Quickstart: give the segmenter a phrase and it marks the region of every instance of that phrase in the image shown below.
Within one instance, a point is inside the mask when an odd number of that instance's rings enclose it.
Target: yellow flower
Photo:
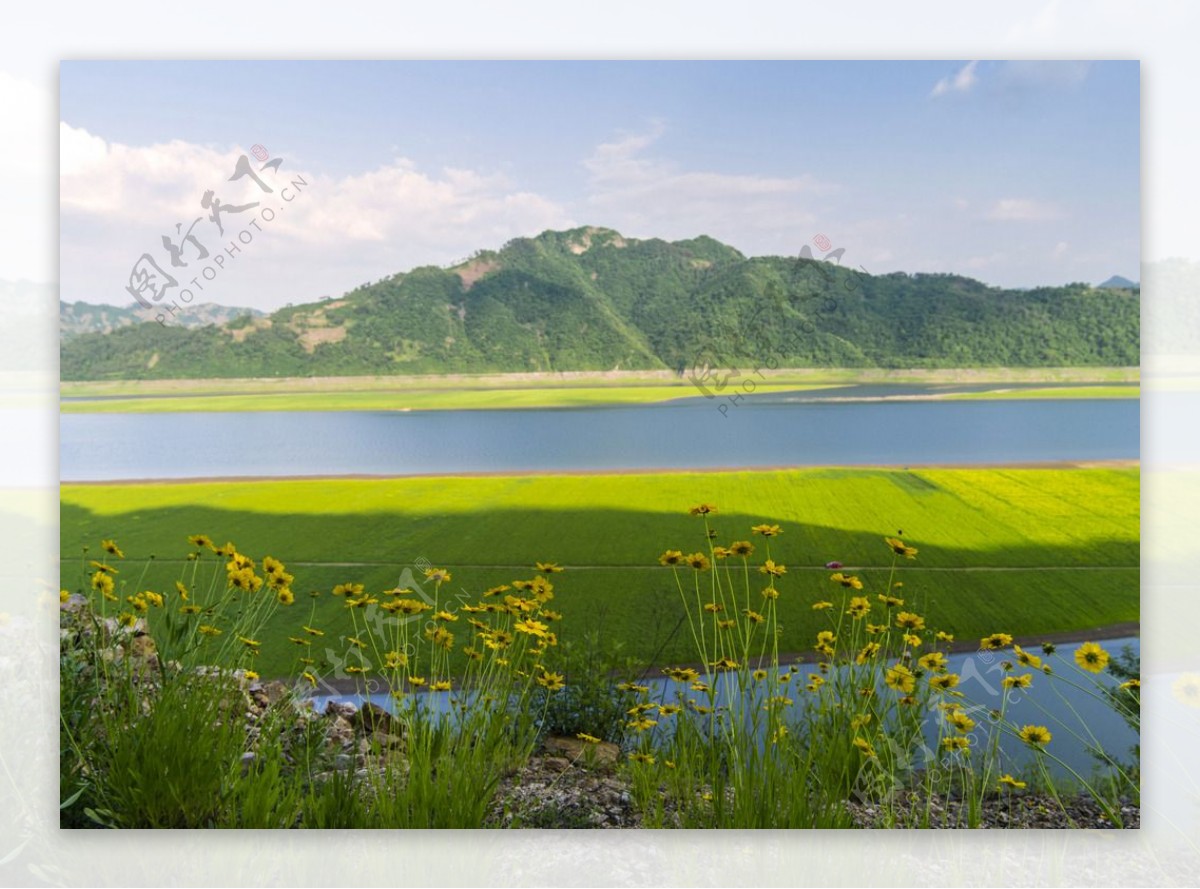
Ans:
[[[508,591],[512,588],[509,585],[505,584],[490,588],[483,593],[483,597],[492,597]]]
[[[762,593],[763,597],[769,600],[777,600],[779,597],[779,592],[773,584],[763,590]]]
[[[317,682],[316,678],[314,674],[308,671],[304,671],[302,674],[302,678],[306,680],[314,687],[316,686]]]
[[[901,607],[905,604],[905,600],[894,596],[879,594],[876,598],[888,608]]]
[[[1027,786],[1025,782],[1017,780],[1010,774],[1005,773],[998,780],[998,786],[1001,790],[1006,785],[1016,789],[1023,789]]]
[[[924,629],[925,625],[923,617],[914,613],[908,612],[899,612],[896,616],[896,625],[901,628],[918,631]]]
[[[989,636],[982,638],[980,642],[980,648],[984,650],[998,651],[1002,650],[1012,644],[1014,638],[1010,635],[1005,633],[994,633]]]
[[[451,575],[446,569],[434,568],[429,568],[424,571],[424,576],[428,579],[432,580],[436,583],[447,583],[451,581]]]
[[[437,627],[431,631],[427,630],[425,634],[428,639],[436,646],[448,651],[452,649],[455,635],[442,627]]]
[[[412,615],[421,613],[428,610],[432,610],[432,606],[418,600],[408,599],[395,600],[397,610],[406,615]]]
[[[112,595],[115,586],[115,582],[112,576],[105,572],[98,571],[92,575],[91,581],[93,588],[102,592],[106,598]]]
[[[431,691],[450,691],[452,688],[452,680],[440,680],[432,682],[429,687]]]
[[[906,557],[913,560],[918,552],[916,548],[908,546],[896,538],[886,537],[885,541],[894,554]]]
[[[601,739],[592,735],[581,732],[576,734],[576,737],[588,744],[597,744],[601,743]]]
[[[886,670],[885,675],[885,683],[888,687],[906,694],[911,693],[915,686],[915,678],[909,669],[901,664],[896,664]]]
[[[244,676],[247,680],[252,681],[258,680],[260,677],[258,673],[254,671],[249,670],[244,671]]]
[[[970,739],[965,737],[955,736],[942,738],[941,744],[948,750],[969,750],[970,746]]]
[[[717,508],[711,504],[703,503],[690,508],[689,513],[694,516],[699,516],[713,514],[717,511]]]
[[[755,611],[748,609],[743,609],[743,613],[749,622],[756,624],[760,624],[765,621],[765,617],[761,614]]]
[[[631,761],[642,764],[653,765],[655,762],[653,755],[641,752],[631,752],[627,755]]]
[[[659,558],[660,564],[666,566],[678,565],[682,562],[684,557],[681,551],[675,550],[667,550]],[[484,595],[492,594],[490,591]]]
[[[1109,661],[1109,654],[1100,646],[1092,642],[1085,642],[1076,650],[1074,657],[1077,664],[1084,670],[1095,673],[1103,672]]]
[[[1035,747],[1043,747],[1049,743],[1052,739],[1052,733],[1044,726],[1026,725],[1019,731],[1019,737],[1028,744]]]
[[[703,610],[710,613],[716,613],[724,610],[724,605],[719,603],[708,603],[703,606]]]
[[[780,535],[782,533],[779,525],[773,525],[762,524],[751,527],[752,533],[759,534],[767,538]]]
[[[541,638],[545,638],[549,629],[548,625],[539,621],[530,618],[525,620],[516,622],[513,626],[515,630],[530,635]]]
[[[306,626],[303,626],[302,629],[305,633],[315,636],[324,636],[324,631]]]
[[[180,606],[179,610],[181,614],[192,615],[199,613],[201,611],[200,606],[193,604],[186,604]]]
[[[285,587],[277,591],[277,598],[280,604],[286,606],[292,605],[294,602],[294,594],[290,588]]]
[[[362,584],[347,583],[343,583],[335,586],[332,591],[332,595],[337,596],[348,596],[352,597],[357,596],[363,592],[364,588]]]
[[[976,724],[974,720],[961,711],[951,711],[946,714],[946,722],[952,726],[961,733],[966,734],[973,730]]]
[[[1141,686],[1140,679],[1130,679],[1120,684],[1119,688],[1123,690],[1134,691],[1139,691]]]
[[[390,651],[385,654],[385,667],[389,669],[397,669],[406,666],[408,662],[407,654],[396,651]]]
[[[198,632],[205,636],[214,637],[221,634],[223,631],[211,625],[200,625],[198,628]]]
[[[1007,689],[1018,688],[1024,689],[1031,686],[1032,677],[1031,674],[1023,674],[1019,676],[1010,676],[1002,678],[1002,686]]]
[[[694,669],[689,667],[687,668],[665,668],[661,671],[674,681],[681,682],[691,682],[697,680],[700,674]]]
[[[124,558],[124,555],[114,540],[106,539],[102,541],[101,546],[104,551],[119,558]]]
[[[663,716],[670,716],[678,713],[682,711],[682,707],[675,704],[663,704],[658,707],[658,713]]]
[[[954,635],[943,631],[939,631],[935,634],[935,638],[939,641],[943,641],[951,644],[954,640]]]
[[[442,610],[435,613],[432,618],[434,621],[453,622],[459,620],[458,616],[450,612]]]
[[[929,671],[936,673],[943,673],[947,668],[948,661],[945,654],[935,651],[927,654],[919,658],[918,662],[921,667]]]
[[[815,611],[827,609],[833,607],[833,603],[828,601],[819,601],[812,604],[811,609]]]
[[[777,577],[785,575],[787,570],[785,566],[781,564],[777,565],[773,560],[769,559],[759,568],[759,572],[770,576]]]
[[[710,566],[709,560],[703,553],[697,552],[686,557],[687,564],[692,568],[698,571],[708,570]]]
[[[548,574],[562,572],[564,569],[555,563],[551,562],[550,563],[536,562],[535,563],[536,570]]]
[[[930,677],[929,682],[930,687],[940,691],[944,691],[952,689],[958,685],[960,678],[957,674],[949,673],[941,675],[934,675]]]
[[[347,643],[360,649],[365,649],[366,645],[365,643],[356,637],[346,637],[346,641]]]
[[[201,534],[188,536],[188,541],[194,546],[198,548],[205,548],[214,549],[214,545],[211,539],[207,535]]]
[[[627,723],[627,727],[632,728],[638,732],[645,731],[657,725],[657,722],[646,717],[642,716],[632,721]]]
[[[878,654],[881,646],[878,642],[872,642],[866,644],[857,654],[855,660],[857,664],[861,665],[866,663]]]
[[[176,581],[175,584],[177,591],[180,596],[182,601],[188,601],[189,595],[188,587],[180,581]]]
[[[716,671],[731,671],[739,668],[739,664],[730,657],[726,656],[715,661],[710,664]]]
[[[1018,645],[1014,645],[1013,650],[1019,664],[1032,669],[1037,669],[1041,668],[1042,664],[1041,658],[1031,653],[1024,650]]]
[[[876,753],[871,744],[863,738],[857,737],[853,739],[853,744],[866,758],[876,758]]]
[[[751,555],[754,551],[754,545],[748,541],[736,541],[731,544],[729,550],[732,554],[745,557]]]
[[[348,665],[344,668],[346,673],[355,674],[366,674],[371,669],[367,666]]]
[[[762,669],[756,669],[752,674],[753,679],[760,681],[765,679],[768,675],[766,670]]]
[[[864,617],[870,612],[871,605],[868,599],[864,597],[852,597],[849,602],[849,606],[846,613],[857,619]]]
[[[815,692],[819,690],[821,686],[825,684],[825,680],[820,674],[809,674],[806,688],[808,691]]]
[[[272,575],[284,573],[284,564],[270,556],[265,556],[263,560],[263,569],[267,574]]]
[[[852,588],[858,590],[863,589],[863,584],[857,576],[849,575],[839,572],[831,575],[830,580],[841,585],[846,588]]]
[[[260,641],[240,635],[236,638],[249,648],[256,649],[260,647],[261,645]]]
[[[918,635],[907,633],[902,636],[904,642],[911,647],[920,647],[922,644],[922,640]]]
[[[562,674],[546,671],[544,671],[536,680],[539,685],[546,688],[551,691],[556,691],[562,689],[565,685],[565,678]]]
[[[427,684],[426,678],[415,676],[409,676],[407,680],[409,685],[416,687],[420,687]]]

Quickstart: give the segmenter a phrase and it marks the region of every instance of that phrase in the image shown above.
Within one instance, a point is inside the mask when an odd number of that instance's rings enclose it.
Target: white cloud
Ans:
[[[1085,81],[1090,71],[1090,63],[1085,61],[1051,61],[1031,60],[988,63],[982,70],[978,61],[971,61],[953,74],[940,79],[931,90],[930,97],[935,98],[957,93],[983,92],[997,94],[1030,91],[1073,89]]]
[[[1002,221],[1041,221],[1059,219],[1064,215],[1056,205],[1031,199],[1021,198],[1005,198],[996,201],[986,214],[987,219]]]
[[[931,97],[938,97],[952,92],[963,93],[969,92],[978,82],[976,71],[979,61],[971,61],[954,74],[943,78],[936,83],[931,93]]]
[[[1052,250],[1052,257],[1055,259],[1059,259],[1066,255],[1069,249],[1069,244],[1064,241],[1059,241]]]
[[[453,168],[426,173],[405,157],[362,173],[334,178],[290,163],[286,157],[277,174],[261,173],[274,192],[265,195],[248,178],[228,182],[242,149],[174,141],[146,146],[116,144],[64,123],[60,125],[61,164],[62,258],[64,299],[96,299],[95,291],[84,291],[84,280],[123,281],[129,266],[143,250],[157,250],[161,236],[202,217],[194,232],[212,253],[231,240],[255,211],[222,215],[226,233],[219,234],[199,200],[210,188],[226,205],[258,202],[277,211],[268,233],[255,248],[254,263],[239,263],[239,287],[214,297],[217,302],[278,305],[284,289],[298,300],[325,293],[337,293],[367,280],[422,264],[454,261],[479,248],[497,246],[512,238],[576,224],[566,209],[554,201],[519,187],[503,175]],[[298,178],[308,183],[290,204],[280,200],[282,186]],[[296,284],[283,288],[285,276]]]
[[[806,173],[793,176],[770,176],[681,169],[675,163],[645,154],[665,131],[658,122],[646,133],[627,134],[612,142],[599,145],[583,163],[590,175],[588,206],[589,220],[635,236],[689,237],[707,234],[756,253],[789,249],[795,240],[806,241],[815,222],[818,198],[837,188]]]

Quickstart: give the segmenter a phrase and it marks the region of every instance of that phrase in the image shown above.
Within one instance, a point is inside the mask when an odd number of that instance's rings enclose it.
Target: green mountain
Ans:
[[[1096,286],[1101,289],[1124,289],[1128,290],[1139,289],[1138,283],[1118,275],[1113,275],[1105,281]]]
[[[264,317],[249,316],[193,329],[146,323],[76,337],[61,344],[62,379],[240,377],[687,368],[705,363],[721,366],[873,367],[1137,365],[1139,360],[1139,298],[1137,292],[1095,289],[1084,283],[1019,291],[998,289],[959,275],[896,273],[874,276],[815,259],[749,257],[707,236],[678,242],[628,239],[609,229],[590,227],[517,239],[451,268],[421,267],[352,290],[339,299],[288,307]]]
[[[80,302],[68,303],[60,301],[59,327],[61,340],[66,341],[85,333],[108,333],[119,328],[153,321],[157,313],[152,309],[146,309],[135,304],[126,307]],[[224,306],[213,303],[199,303],[188,307],[186,312],[179,313],[178,320],[182,326],[190,328],[224,324],[242,315],[260,316],[264,313],[254,309]]]

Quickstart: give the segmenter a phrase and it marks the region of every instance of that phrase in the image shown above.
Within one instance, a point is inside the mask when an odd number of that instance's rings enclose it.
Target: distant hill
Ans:
[[[81,302],[67,303],[60,301],[60,338],[64,342],[80,335],[90,333],[106,334],[118,329],[146,322],[154,322],[156,312],[133,304],[126,307]],[[254,309],[224,306],[212,303],[189,305],[186,312],[177,313],[179,325],[188,328],[202,327],[208,325],[222,325],[244,315],[260,318],[264,313]]]
[[[63,379],[174,378],[646,369],[686,370],[705,363],[725,367],[912,367],[1137,365],[1139,360],[1139,301],[1135,292],[1096,289],[1084,283],[1019,291],[998,289],[959,275],[895,273],[875,276],[814,259],[748,256],[707,236],[675,242],[626,238],[611,229],[588,227],[516,239],[497,250],[485,250],[453,268],[423,267],[360,286],[339,298],[187,329],[147,323],[76,336],[61,345],[61,372]]]
[[[1139,289],[1139,284],[1119,275],[1114,275],[1096,287],[1100,289],[1113,289],[1134,290]]]

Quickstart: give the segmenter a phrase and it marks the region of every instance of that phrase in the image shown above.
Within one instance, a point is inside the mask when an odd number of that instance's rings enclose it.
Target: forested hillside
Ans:
[[[679,242],[627,239],[609,229],[583,228],[515,240],[452,268],[422,267],[356,288],[339,299],[289,307],[263,317],[246,316],[197,328],[143,323],[64,339],[61,354],[62,379],[177,378],[690,368],[705,362],[726,365],[893,367],[1135,365],[1139,363],[1139,291],[1100,289],[1083,284],[1020,291],[1000,289],[957,275],[897,273],[875,276],[818,260],[772,257],[750,258],[706,236]]]

